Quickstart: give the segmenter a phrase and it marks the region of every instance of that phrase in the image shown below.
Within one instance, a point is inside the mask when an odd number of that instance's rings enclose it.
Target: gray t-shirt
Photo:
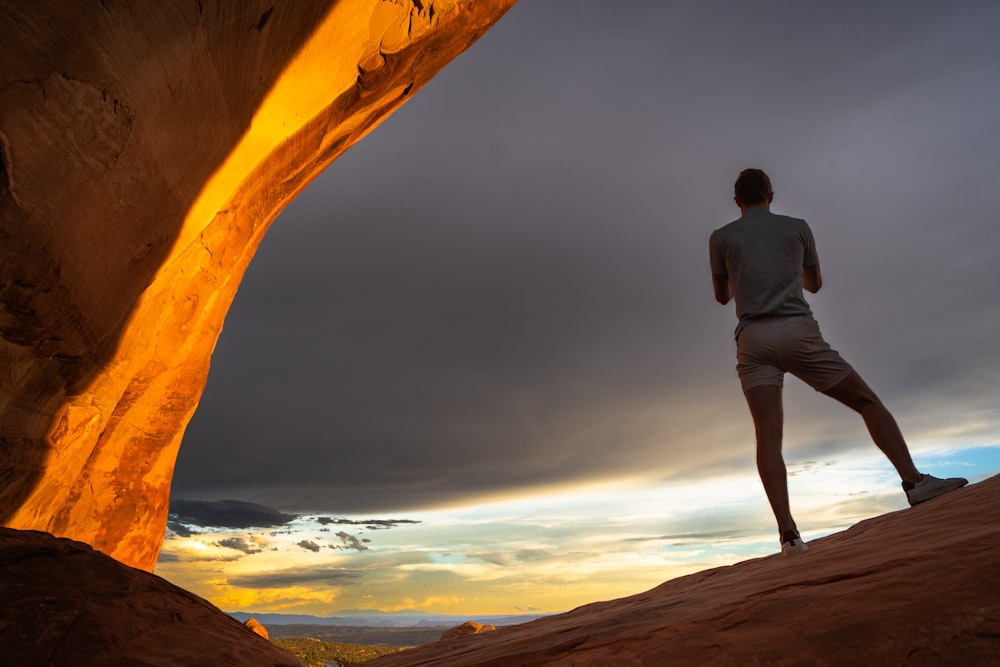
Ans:
[[[713,232],[709,244],[711,268],[713,273],[727,275],[734,297],[739,324],[736,330],[737,335],[748,322],[757,317],[766,316],[812,315],[811,310],[803,295],[802,273],[804,268],[818,263],[814,238],[806,220],[775,214],[764,208],[752,208],[737,220]]]

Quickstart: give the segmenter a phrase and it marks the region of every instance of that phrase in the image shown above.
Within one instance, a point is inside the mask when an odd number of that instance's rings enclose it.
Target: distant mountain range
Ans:
[[[404,610],[396,612],[385,612],[369,610],[345,610],[329,616],[318,616],[299,614],[253,613],[245,612],[225,612],[230,616],[242,622],[252,617],[265,626],[297,624],[372,627],[449,627],[469,621],[498,626],[525,623],[549,614],[481,615],[450,615],[432,614],[416,610]]]

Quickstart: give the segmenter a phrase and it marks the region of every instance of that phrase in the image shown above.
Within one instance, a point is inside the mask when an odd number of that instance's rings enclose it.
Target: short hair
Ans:
[[[742,204],[750,206],[766,202],[772,191],[770,179],[763,170],[750,168],[741,171],[734,185],[735,196]]]

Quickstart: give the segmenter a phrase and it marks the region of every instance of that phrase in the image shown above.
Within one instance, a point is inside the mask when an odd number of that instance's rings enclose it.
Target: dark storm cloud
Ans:
[[[245,588],[282,588],[303,585],[311,586],[328,585],[340,586],[357,584],[364,575],[361,571],[349,570],[327,567],[301,567],[256,574],[251,574],[228,577],[227,581],[230,585]]]
[[[263,548],[256,543],[251,542],[242,537],[236,537],[219,540],[216,545],[240,551],[247,555],[250,555],[263,552]]]
[[[321,516],[314,519],[322,525],[348,525],[363,526],[370,530],[379,530],[392,528],[402,524],[418,524],[422,522],[411,520],[389,519],[376,519],[354,520]]]
[[[190,535],[175,531],[175,535],[166,534],[164,548],[158,559],[158,563],[225,563],[238,561],[248,555],[260,552],[260,548],[255,546],[249,541],[243,538],[224,539],[215,543],[216,545],[242,552],[238,554],[220,555],[217,551],[191,550],[186,549],[181,545],[178,549],[178,538],[189,537]]]
[[[312,541],[307,540],[303,540],[299,542],[296,545],[306,550],[312,551],[317,553],[322,549],[319,545]]]
[[[171,520],[168,520],[167,527],[169,530],[181,537],[189,537],[201,534],[199,531],[196,531],[180,522]]]
[[[995,2],[756,3],[751,11],[735,2],[623,3],[551,1],[519,4],[491,31],[377,130],[325,172],[275,223],[250,267],[216,350],[210,380],[180,452],[173,486],[177,496],[246,498],[294,512],[361,514],[417,509],[535,487],[638,474],[685,480],[751,465],[752,431],[733,368],[733,311],[712,301],[707,261],[707,235],[738,214],[730,199],[731,180],[746,165],[765,167],[775,180],[775,210],[807,218],[816,234],[826,285],[811,301],[825,333],[894,409],[907,434],[981,415],[981,433],[995,432],[1000,366],[1000,293],[993,278],[1000,202],[991,181],[1000,144],[1000,43],[993,34],[1000,12]],[[802,458],[816,460],[869,444],[856,416],[788,381],[788,439]]]
[[[342,531],[335,534],[342,540],[342,548],[353,549],[359,551],[365,551],[369,548],[359,538]]]
[[[176,499],[171,501],[169,517],[171,529],[185,537],[195,533],[191,531],[191,526],[233,529],[262,528],[285,525],[297,517],[295,515],[287,514],[259,504],[237,500],[199,501]]]

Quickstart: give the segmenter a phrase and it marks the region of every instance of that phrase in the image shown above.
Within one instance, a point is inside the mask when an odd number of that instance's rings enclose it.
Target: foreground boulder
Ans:
[[[180,440],[204,388],[211,354],[237,287],[266,230],[284,206],[330,163],[402,104],[497,21],[515,0],[228,0],[0,0],[0,368],[0,525],[45,531],[83,541],[127,564],[151,570],[156,562],[166,523],[170,483]]]
[[[0,665],[15,667],[179,667],[218,667],[228,665],[243,667],[305,667],[297,657],[274,645],[206,601],[154,575],[124,565],[82,543],[44,533],[0,528]]]
[[[603,667],[610,665],[645,665],[651,667],[703,665],[733,666],[756,665],[820,666],[849,665],[1000,665],[1000,480],[998,476],[918,506],[861,522],[848,530],[809,543],[810,551],[791,557],[775,555],[681,577],[640,595],[588,605],[564,614],[455,641],[442,641],[375,660],[372,667],[548,666]]]

